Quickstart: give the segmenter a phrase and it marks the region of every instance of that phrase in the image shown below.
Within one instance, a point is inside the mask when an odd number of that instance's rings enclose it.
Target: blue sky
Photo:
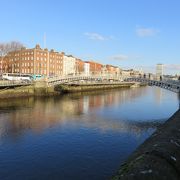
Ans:
[[[157,63],[162,63],[166,65],[165,73],[180,73],[180,9],[180,0],[4,0],[0,0],[1,7],[0,16],[0,42],[5,42],[13,40],[17,40],[23,43],[29,48],[34,47],[37,42],[43,47],[44,46],[43,39],[44,34],[46,34],[46,44],[47,48],[65,52],[71,54],[84,60],[88,60],[92,59],[100,62],[104,64],[110,64],[117,65],[123,68],[130,68],[143,69],[147,71],[153,72]]]

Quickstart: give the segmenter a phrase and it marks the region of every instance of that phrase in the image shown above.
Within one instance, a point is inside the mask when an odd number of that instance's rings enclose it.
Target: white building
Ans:
[[[163,64],[157,64],[156,67],[156,76],[158,77],[163,76]]]
[[[76,58],[71,55],[63,55],[63,75],[75,75],[76,67]]]
[[[84,74],[88,76],[90,75],[90,64],[87,62],[85,62],[84,65]]]

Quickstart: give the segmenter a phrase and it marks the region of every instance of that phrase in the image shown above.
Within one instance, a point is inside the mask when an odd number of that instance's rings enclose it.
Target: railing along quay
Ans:
[[[13,87],[19,86],[23,86],[32,85],[33,83],[34,82],[20,81],[2,81],[4,80],[0,81],[0,88]]]
[[[180,83],[179,81],[165,80],[160,81],[156,80],[153,80],[145,78],[140,78],[133,77],[125,79],[125,81],[130,81],[141,82],[145,82],[149,84],[147,85],[153,86],[157,86],[162,88],[167,89],[174,92],[179,93],[180,93]]]

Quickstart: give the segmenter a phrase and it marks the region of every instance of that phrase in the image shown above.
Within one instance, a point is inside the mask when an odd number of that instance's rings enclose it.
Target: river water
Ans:
[[[171,116],[179,107],[179,100],[177,94],[166,90],[154,87],[143,87],[137,88],[74,94],[65,95],[60,97],[42,98],[33,98],[4,100],[0,100],[0,180],[32,180],[58,179],[66,180],[73,179],[81,180],[108,179],[113,175],[124,160],[146,139],[154,132],[156,128]]]

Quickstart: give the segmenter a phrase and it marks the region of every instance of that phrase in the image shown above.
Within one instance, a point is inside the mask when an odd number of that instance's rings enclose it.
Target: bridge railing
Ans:
[[[61,76],[49,77],[48,76],[47,81],[51,82],[49,81],[52,81],[65,79],[69,79],[69,78],[73,79],[84,78],[88,78],[86,79],[90,78],[105,79],[124,79],[128,77],[126,76],[127,77],[122,76],[110,75],[68,75],[66,76]]]
[[[15,81],[5,80],[1,80],[0,83],[0,87],[9,86],[19,85],[23,85],[32,84],[32,82],[24,81]]]
[[[126,81],[132,81],[145,82],[151,85],[159,86],[160,87],[171,90],[172,91],[178,93],[180,92],[180,82],[175,80],[154,80],[146,78],[143,78],[139,77],[141,78],[133,77],[129,77],[131,78],[127,78]]]

